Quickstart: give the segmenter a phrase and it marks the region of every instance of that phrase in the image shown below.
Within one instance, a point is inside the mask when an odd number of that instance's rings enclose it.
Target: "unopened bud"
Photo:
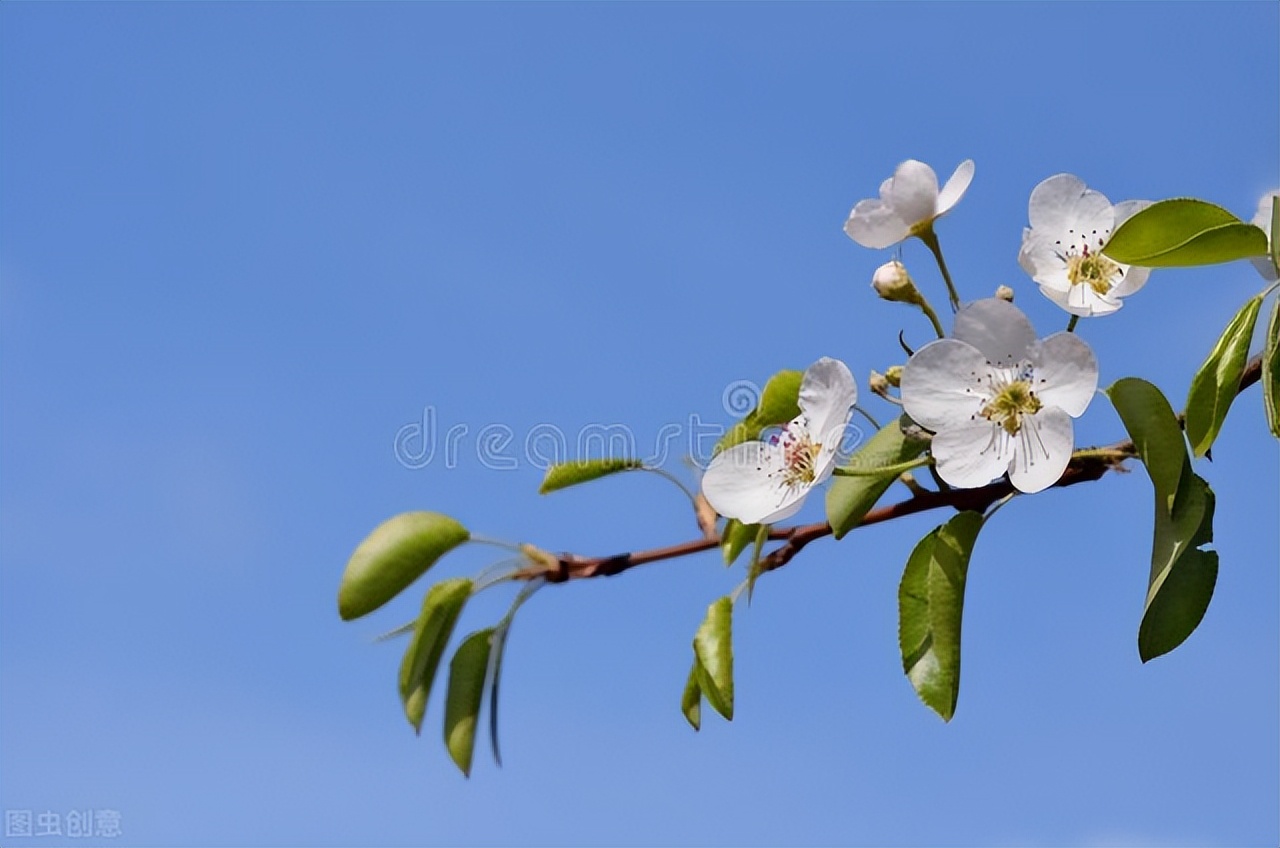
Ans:
[[[869,374],[868,382],[870,390],[874,393],[882,396],[887,393],[890,385],[889,381],[885,375],[877,371],[873,370]]]
[[[900,386],[901,375],[904,367],[900,365],[894,365],[887,369],[884,376],[889,385],[896,387]]]
[[[877,294],[884,300],[919,305],[923,303],[923,299],[903,264],[895,259],[880,266],[873,275],[872,285]]]
[[[521,551],[527,559],[548,571],[552,571],[558,568],[560,560],[557,556],[548,552],[544,551],[529,543],[522,543],[520,546]]]
[[[1012,303],[1014,299],[1014,293],[1013,289],[1005,285],[1000,285],[995,292],[995,297],[1004,301]]]
[[[718,514],[700,491],[696,496],[693,504],[697,523],[705,538],[709,540],[715,540],[719,538],[717,527]]]

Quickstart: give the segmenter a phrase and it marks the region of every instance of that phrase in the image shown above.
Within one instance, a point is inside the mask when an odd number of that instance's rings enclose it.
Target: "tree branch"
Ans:
[[[520,580],[544,579],[556,583],[588,578],[614,576],[637,566],[681,557],[717,548],[721,545],[722,539],[704,537],[675,545],[602,557],[584,557],[569,553],[560,555],[555,565],[533,564],[515,573],[513,577]],[[984,511],[998,500],[1017,491],[1006,478],[979,488],[921,492],[906,500],[873,509],[866,514],[856,527],[864,527],[947,506],[959,510]],[[1133,440],[1125,440],[1105,447],[1077,452],[1053,488],[1061,488],[1098,480],[1111,471],[1124,470],[1125,461],[1138,455]],[[784,542],[765,556],[760,563],[761,572],[773,571],[784,566],[811,541],[831,535],[832,529],[827,522],[770,529],[768,539]],[[1260,380],[1262,356],[1258,354],[1247,363],[1237,394]]]

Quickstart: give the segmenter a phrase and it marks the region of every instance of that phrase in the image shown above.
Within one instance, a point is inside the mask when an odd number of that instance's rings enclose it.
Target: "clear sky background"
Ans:
[[[1202,627],[1177,652],[1142,666],[1135,644],[1148,570],[1152,493],[1143,471],[1011,503],[982,534],[969,575],[960,708],[949,726],[920,704],[900,670],[895,589],[909,549],[944,516],[931,514],[814,544],[782,572],[766,577],[736,617],[737,719],[690,731],[678,710],[693,634],[707,605],[742,579],[710,554],[539,593],[516,619],[504,674],[504,768],[479,745],[473,778],[464,781],[442,750],[438,692],[420,739],[404,723],[394,684],[402,646],[370,639],[413,616],[426,582],[366,621],[338,621],[336,585],[351,549],[382,519],[409,508],[447,511],[480,533],[588,555],[672,543],[697,534],[679,492],[658,478],[627,476],[539,498],[541,470],[518,454],[535,425],[629,424],[642,446],[693,416],[724,426],[723,388],[830,355],[846,359],[859,379],[900,359],[895,336],[930,337],[920,316],[871,296],[869,275],[889,254],[861,249],[840,231],[848,211],[908,157],[932,163],[944,178],[965,157],[978,163],[973,188],[938,231],[963,295],[975,299],[1007,283],[1043,335],[1062,328],[1066,316],[1039,295],[1015,263],[1031,187],[1056,172],[1071,171],[1115,200],[1200,195],[1250,218],[1260,193],[1278,185],[1277,4],[812,5],[2,4],[0,25],[0,809],[118,811],[127,845],[697,844],[1275,845],[1280,834],[1280,588],[1277,576],[1277,445],[1266,432],[1257,389],[1242,397],[1202,473],[1218,491],[1219,586]],[[1193,371],[1261,278],[1243,265],[1157,273],[1118,315],[1081,323],[1107,384],[1127,374],[1153,379],[1180,407]],[[398,463],[392,442],[432,407],[441,445],[422,469]],[[486,424],[511,427],[517,469],[486,468],[476,451]],[[1121,437],[1117,415],[1100,397],[1076,428],[1082,445]],[[468,574],[503,555],[477,547],[449,556],[433,576]],[[909,244],[903,257],[937,301],[942,288],[922,246]],[[463,628],[488,626],[508,603],[498,590],[469,610]],[[454,468],[444,461],[443,433],[467,425]],[[815,497],[799,519],[822,517]]]

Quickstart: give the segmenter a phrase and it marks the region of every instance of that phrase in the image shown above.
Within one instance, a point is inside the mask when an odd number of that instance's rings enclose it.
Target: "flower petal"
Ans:
[[[783,452],[778,446],[757,441],[739,444],[717,455],[711,462],[702,478],[702,492],[713,508],[721,515],[736,519],[745,524],[768,523],[788,517],[798,511],[811,487],[803,486],[787,488],[781,482],[784,465]]]
[[[1014,445],[1014,457],[1009,469],[1010,480],[1016,488],[1025,493],[1036,493],[1049,487],[1058,481],[1069,462],[1073,448],[1073,423],[1067,413],[1054,406],[1046,406],[1035,414],[1024,418],[1022,429],[1011,438]]]
[[[1003,367],[1015,364],[1026,356],[1027,351],[1036,341],[1035,331],[1024,314],[1012,304],[998,298],[988,298],[971,302],[956,314],[953,332],[954,338],[967,343],[978,349],[992,364]]]
[[[1030,277],[1042,286],[1046,285],[1062,291],[1069,289],[1071,285],[1068,276],[1068,268],[1063,249],[1043,233],[1025,229],[1023,242],[1018,257],[1019,264]]]
[[[961,488],[975,488],[985,485],[1005,473],[1013,456],[1013,441],[1005,431],[997,425],[983,418],[976,418],[937,433],[932,440],[931,449],[939,476],[950,485]]]
[[[807,420],[807,430],[813,440],[821,444],[838,443],[843,437],[857,394],[856,384],[850,370],[842,361],[828,357],[823,357],[814,363],[805,371],[800,390],[798,404]]]
[[[1037,185],[1031,193],[1028,208],[1028,218],[1032,228],[1055,232],[1064,231],[1074,223],[1073,211],[1077,202],[1088,189],[1078,177],[1064,173],[1047,178]]]
[[[1143,287],[1147,281],[1151,272],[1150,268],[1134,266],[1122,266],[1124,270],[1120,280],[1111,290],[1108,294],[1108,298],[1112,299],[1126,297],[1134,293]]]
[[[1096,393],[1098,378],[1097,360],[1089,345],[1073,333],[1059,332],[1036,343],[1029,356],[1034,368],[1033,391],[1045,407],[1058,407],[1074,418],[1082,415]]]
[[[1041,284],[1040,289],[1043,294],[1070,314],[1085,317],[1093,317],[1110,314],[1121,308],[1122,301],[1103,298],[1087,285],[1075,285],[1063,290]]]
[[[878,200],[866,199],[859,202],[853,209],[843,228],[849,237],[862,246],[874,249],[883,249],[902,241],[909,235],[909,228],[894,212],[892,208]]]
[[[1257,209],[1251,223],[1263,230],[1268,235],[1268,243],[1270,243],[1272,201],[1280,192],[1272,191],[1263,195],[1259,201]],[[1269,257],[1252,257],[1250,261],[1267,282],[1277,281],[1277,272]]]
[[[971,158],[962,162],[956,169],[938,194],[935,215],[940,216],[945,214],[961,200],[972,181],[975,169],[975,164]]]
[[[930,166],[916,160],[907,160],[899,165],[895,171],[890,189],[889,200],[896,215],[910,227],[922,222],[932,220],[936,215],[937,202],[939,194],[936,174]]]
[[[990,370],[986,357],[972,345],[953,339],[942,339],[924,346],[914,354],[903,369],[900,386],[904,410],[914,421],[934,432],[969,422],[987,401],[986,385]]]

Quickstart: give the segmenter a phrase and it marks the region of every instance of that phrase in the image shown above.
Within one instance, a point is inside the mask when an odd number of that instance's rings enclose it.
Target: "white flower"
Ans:
[[[718,513],[746,524],[773,523],[789,517],[797,512],[811,489],[831,476],[836,463],[838,449],[858,393],[851,372],[842,361],[824,357],[809,367],[804,374],[798,400],[801,414],[786,425],[782,433],[768,440],[741,443],[716,455],[702,478],[702,493]]]
[[[901,397],[905,411],[916,422],[935,433],[931,448],[939,476],[949,484],[961,488],[981,487],[1007,472],[1015,488],[1031,494],[1055,484],[1069,463],[1074,444],[1072,418],[1081,416],[1095,393],[1098,375],[1096,359],[1087,344],[1073,333],[1058,333],[1038,341],[1026,316],[1011,303],[995,298],[972,302],[956,315],[954,337],[935,341],[919,349],[906,364],[901,378]]]
[[[968,159],[961,163],[940,192],[936,174],[930,166],[915,160],[907,160],[899,165],[891,178],[881,183],[879,199],[865,199],[857,202],[843,228],[849,237],[865,247],[876,249],[886,248],[931,228],[934,220],[950,211],[965,194],[974,174],[974,162]]]
[[[1256,213],[1251,222],[1263,230],[1268,235],[1268,245],[1270,245],[1272,206],[1273,199],[1280,195],[1279,191],[1271,191],[1264,195],[1259,201]],[[1265,280],[1272,282],[1277,280],[1277,271],[1269,256],[1254,257],[1250,260],[1258,270]]]
[[[1101,253],[1116,227],[1151,203],[1144,201],[1127,201],[1113,206],[1102,193],[1087,188],[1076,176],[1061,173],[1043,181],[1032,192],[1029,204],[1030,228],[1025,230],[1018,259],[1021,266],[1039,285],[1042,293],[1069,313],[1084,317],[1109,314],[1122,307],[1121,299],[1135,292],[1145,284],[1151,269],[1118,264]]]

